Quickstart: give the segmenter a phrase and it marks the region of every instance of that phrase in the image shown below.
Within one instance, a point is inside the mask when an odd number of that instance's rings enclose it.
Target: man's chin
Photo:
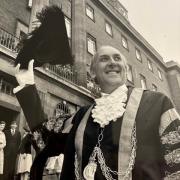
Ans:
[[[108,81],[105,83],[109,86],[118,87],[124,84],[124,82],[122,81]]]

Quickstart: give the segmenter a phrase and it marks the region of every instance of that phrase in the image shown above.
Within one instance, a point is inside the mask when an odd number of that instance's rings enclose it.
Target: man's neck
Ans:
[[[120,85],[116,85],[112,86],[114,85],[109,86],[111,85],[102,87],[101,88],[102,93],[110,94],[115,90],[121,86],[124,85],[124,84]]]

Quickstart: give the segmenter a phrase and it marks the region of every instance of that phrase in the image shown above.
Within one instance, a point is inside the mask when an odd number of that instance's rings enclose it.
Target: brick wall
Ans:
[[[4,29],[10,33],[15,34],[16,31],[17,19],[21,19],[19,20],[24,24],[28,26],[29,25],[30,15],[30,9],[28,9],[27,4],[28,4],[28,0],[1,0],[0,5],[0,27]]]

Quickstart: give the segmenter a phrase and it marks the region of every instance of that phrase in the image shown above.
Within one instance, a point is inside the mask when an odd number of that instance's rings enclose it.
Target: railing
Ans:
[[[14,96],[13,91],[14,85],[13,85],[10,83],[6,81],[1,78],[0,81],[0,92],[13,96]]]
[[[17,52],[17,44],[19,43],[19,39],[13,35],[4,30],[5,29],[0,28],[0,45],[4,46],[5,47],[14,52]]]
[[[57,65],[46,65],[44,68],[45,70],[58,77],[62,79],[72,83],[76,85],[80,85],[79,84],[77,77],[77,72],[72,69],[74,68],[69,67],[65,67]],[[19,39],[15,36],[11,34],[4,30],[5,29],[0,28],[0,45],[5,47],[14,52],[18,52],[18,50],[17,46],[19,42]],[[13,95],[12,88],[13,90],[13,86],[1,79],[0,80],[0,91],[10,95]],[[99,90],[98,87],[93,86],[89,86],[89,82],[87,82],[87,89],[91,91],[92,93],[96,95],[99,94]]]
[[[57,76],[74,84],[79,85],[77,78],[77,72],[75,72],[72,68],[68,67],[64,67],[57,65],[46,65],[45,67],[45,71],[46,70],[50,72],[56,76]]]

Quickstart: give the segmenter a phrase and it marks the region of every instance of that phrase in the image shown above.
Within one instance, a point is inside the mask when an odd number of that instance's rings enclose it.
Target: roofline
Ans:
[[[180,72],[180,66],[177,62],[173,61],[170,61],[166,62],[167,71],[175,69]]]
[[[165,63],[162,57],[145,39],[130,23],[130,22],[121,15],[118,16],[114,13],[116,12],[111,11],[107,4],[103,2],[105,1],[103,0],[98,0],[113,16],[115,18],[132,34],[144,47],[145,48],[159,61],[161,65],[163,65],[164,68],[167,68]],[[120,17],[122,16],[125,21],[124,23]]]

